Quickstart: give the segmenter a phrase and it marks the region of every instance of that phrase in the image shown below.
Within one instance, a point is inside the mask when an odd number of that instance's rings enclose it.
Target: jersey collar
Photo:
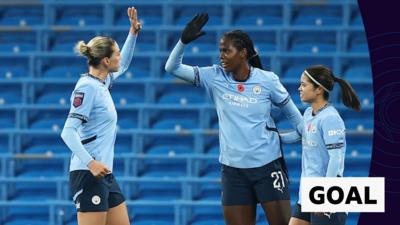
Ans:
[[[103,84],[105,84],[105,81],[103,81],[97,77],[92,75],[93,74],[88,73],[84,73],[86,74],[83,74],[83,76],[87,76],[97,80]]]
[[[325,109],[329,106],[330,106],[330,103],[329,102],[327,103],[322,107],[319,109],[314,113],[312,111],[312,116],[315,116]]]

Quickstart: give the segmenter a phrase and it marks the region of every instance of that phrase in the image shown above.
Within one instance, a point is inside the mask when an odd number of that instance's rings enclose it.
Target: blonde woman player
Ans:
[[[137,18],[137,11],[133,6],[126,10],[130,21],[129,33],[121,52],[117,43],[111,37],[95,37],[86,44],[82,41],[78,42],[75,49],[79,54],[87,58],[89,69],[88,73],[82,75],[76,85],[71,97],[71,107],[61,137],[72,152],[70,167],[70,187],[77,210],[78,225],[129,225],[130,221],[124,197],[113,174],[114,143],[116,135],[117,113],[109,91],[112,81],[127,70],[132,58],[137,36],[141,26]]]

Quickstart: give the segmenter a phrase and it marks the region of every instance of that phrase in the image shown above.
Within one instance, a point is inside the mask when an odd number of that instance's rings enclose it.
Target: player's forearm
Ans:
[[[296,131],[290,131],[292,132],[282,133],[279,134],[282,142],[288,144],[297,142],[301,140],[301,135]]]
[[[123,46],[121,52],[121,58],[120,67],[118,71],[114,73],[113,74],[113,78],[115,79],[122,74],[128,69],[133,57],[134,50],[136,42],[137,36],[130,33],[129,33]]]
[[[303,128],[303,124],[302,117],[300,112],[290,97],[286,104],[280,106],[281,109],[285,116],[289,121],[294,128],[298,133],[301,136]]]
[[[92,162],[93,158],[90,154],[89,154],[82,144],[79,136],[77,131],[77,127],[79,122],[79,119],[72,118],[68,118],[61,134],[61,137],[65,143],[74,154],[77,155],[80,160],[86,165],[88,165],[91,160]]]
[[[337,177],[339,174],[339,170],[342,159],[342,155],[340,149],[330,149],[332,150],[328,150],[329,156],[329,161],[327,170],[326,175],[326,177]]]
[[[169,56],[165,66],[165,70],[169,73],[171,73],[179,78],[189,82],[194,82],[195,76],[195,74],[192,66],[190,66],[183,64],[182,63],[184,48],[185,45],[179,40],[177,44],[174,48]]]

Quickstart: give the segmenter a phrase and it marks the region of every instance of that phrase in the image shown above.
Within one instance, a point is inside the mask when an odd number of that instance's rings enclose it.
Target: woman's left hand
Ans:
[[[127,15],[128,14],[131,26],[130,27],[130,33],[137,35],[141,29],[142,27],[141,23],[138,21],[137,16],[137,10],[133,7],[128,7],[127,11]]]

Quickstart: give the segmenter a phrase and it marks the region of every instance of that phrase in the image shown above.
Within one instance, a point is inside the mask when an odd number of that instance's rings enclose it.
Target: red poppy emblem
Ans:
[[[74,95],[73,106],[76,107],[80,107],[78,106],[82,105],[84,97],[84,93],[80,92],[75,92]]]
[[[243,92],[245,89],[244,85],[240,84],[237,85],[237,89],[239,92]]]
[[[310,122],[307,127],[307,131],[310,132],[313,128],[313,126]]]

